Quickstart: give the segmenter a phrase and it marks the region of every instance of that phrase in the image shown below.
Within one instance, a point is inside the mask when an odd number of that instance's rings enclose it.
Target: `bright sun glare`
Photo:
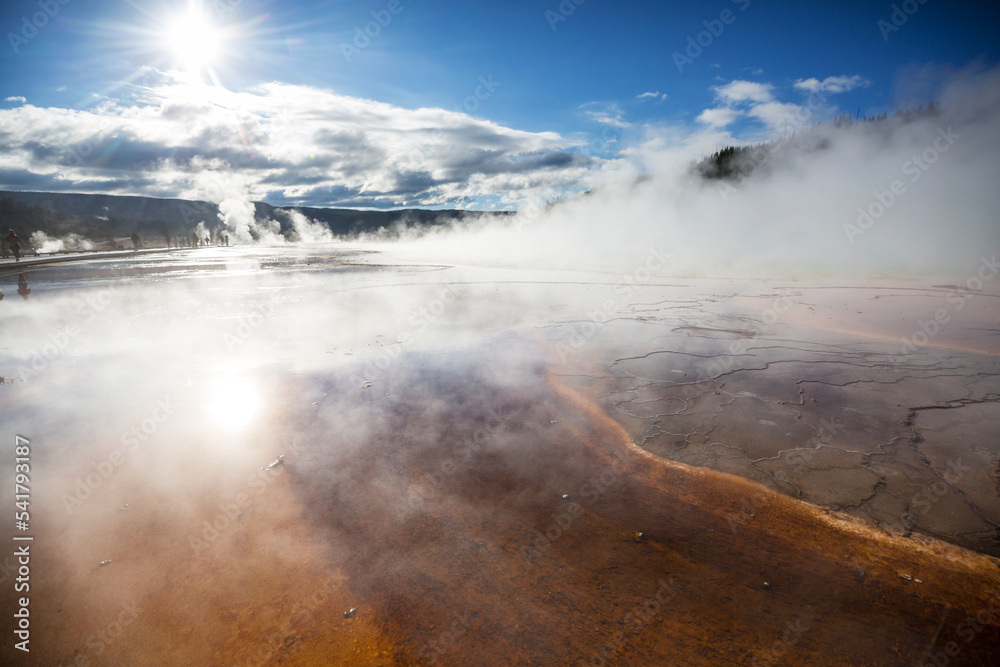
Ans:
[[[223,36],[221,31],[212,23],[211,19],[198,9],[192,7],[187,13],[175,19],[168,25],[165,37],[167,48],[180,65],[185,69],[191,71],[201,70],[211,66],[218,53]]]
[[[218,426],[231,430],[237,430],[249,425],[258,414],[262,403],[260,394],[255,390],[251,381],[244,377],[238,377],[232,376],[216,380],[212,385],[207,406],[211,418]]]

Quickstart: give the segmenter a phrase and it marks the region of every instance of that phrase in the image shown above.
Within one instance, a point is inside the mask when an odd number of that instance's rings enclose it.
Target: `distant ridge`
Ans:
[[[115,238],[128,237],[134,232],[145,238],[160,239],[166,236],[188,236],[200,221],[210,228],[223,226],[218,216],[218,206],[211,202],[191,200],[103,194],[0,191],[0,227],[15,229],[24,242],[37,230],[54,237],[77,234],[99,244]],[[283,232],[291,230],[291,222],[283,211],[293,209],[324,224],[336,235],[347,238],[404,224],[420,226],[434,226],[454,219],[478,216],[502,216],[508,214],[447,210],[407,209],[381,211],[304,207],[276,207],[264,202],[254,202],[256,219],[261,220],[270,218],[279,222]]]

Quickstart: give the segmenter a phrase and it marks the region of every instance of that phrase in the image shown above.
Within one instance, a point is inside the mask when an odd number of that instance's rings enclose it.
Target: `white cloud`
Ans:
[[[631,124],[624,119],[624,113],[618,105],[614,103],[609,103],[591,102],[580,106],[584,109],[584,113],[587,117],[596,122],[621,128],[630,127]],[[599,107],[595,109],[587,109],[587,107]]]
[[[418,206],[468,206],[488,196],[509,205],[538,191],[550,191],[573,186],[611,163],[577,150],[587,139],[569,139],[552,132],[527,132],[440,108],[408,109],[311,87],[270,83],[241,93],[162,77],[139,90],[138,102],[106,101],[89,110],[24,106],[0,110],[0,188],[65,191],[87,191],[218,200],[239,196],[285,205],[381,207]],[[613,106],[590,112],[600,122],[623,126],[620,110]]]
[[[780,132],[785,129],[796,130],[801,124],[800,120],[804,115],[804,109],[798,105],[789,103],[783,103],[775,101],[755,105],[748,111],[749,115],[758,119],[765,123],[772,132]]]
[[[856,88],[870,86],[870,81],[859,75],[848,76],[844,75],[842,76],[831,76],[821,81],[815,78],[801,79],[795,82],[794,87],[801,91],[812,93],[829,93],[833,94],[847,92]]]
[[[27,102],[26,98],[22,96],[10,96],[5,98],[5,101],[10,102],[17,102],[23,104]]]
[[[773,99],[772,91],[773,85],[741,80],[734,80],[727,84],[714,88],[718,98],[727,103],[754,102],[759,103],[768,102]]]
[[[653,92],[645,92],[641,94],[636,96],[636,99],[641,101],[646,100],[653,100],[657,102],[665,101],[668,97],[668,95],[657,91]]]
[[[741,111],[727,107],[720,107],[705,110],[697,117],[697,121],[714,128],[724,127],[734,121],[742,115]]]

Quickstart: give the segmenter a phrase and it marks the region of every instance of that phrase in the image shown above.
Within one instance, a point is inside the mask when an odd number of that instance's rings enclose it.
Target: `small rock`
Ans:
[[[642,542],[644,540],[645,536],[643,532],[636,532],[633,537],[634,541],[638,542]]]
[[[100,563],[99,567],[103,567],[110,564],[112,562],[109,558],[108,560],[105,560]]]
[[[571,497],[567,494],[563,494],[562,497],[563,500],[569,500],[570,498]]]
[[[763,588],[766,590],[771,590],[771,583],[766,581],[764,582],[763,583]]]
[[[349,619],[354,617],[356,613],[357,609],[358,608],[352,608],[349,610],[344,612],[344,617]]]
[[[286,455],[282,454],[270,464],[261,469],[265,471],[270,471],[279,467],[283,466],[283,462]]]

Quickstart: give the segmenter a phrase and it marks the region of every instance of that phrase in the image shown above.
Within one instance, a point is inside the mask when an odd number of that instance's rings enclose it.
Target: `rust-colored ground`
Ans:
[[[1000,568],[995,560],[944,543],[887,537],[857,524],[831,518],[816,508],[731,476],[664,462],[634,447],[621,427],[539,367],[526,371],[469,356],[455,360],[400,360],[382,380],[365,389],[338,379],[316,406],[290,411],[274,431],[286,463],[272,471],[216,469],[212,485],[142,492],[130,487],[123,471],[113,496],[86,506],[71,520],[50,516],[38,525],[33,653],[24,657],[4,641],[3,664],[212,665],[396,665],[807,664],[842,665],[995,664],[1000,644]],[[253,500],[215,536],[189,517],[217,518],[243,492]],[[75,524],[103,534],[92,552],[61,552],[52,536],[73,545]],[[119,556],[107,567],[97,566],[111,545]],[[248,485],[247,475],[263,475],[263,491]],[[131,498],[129,508],[115,515],[119,495]],[[297,392],[321,396],[307,379]],[[290,449],[289,428],[301,436]]]

